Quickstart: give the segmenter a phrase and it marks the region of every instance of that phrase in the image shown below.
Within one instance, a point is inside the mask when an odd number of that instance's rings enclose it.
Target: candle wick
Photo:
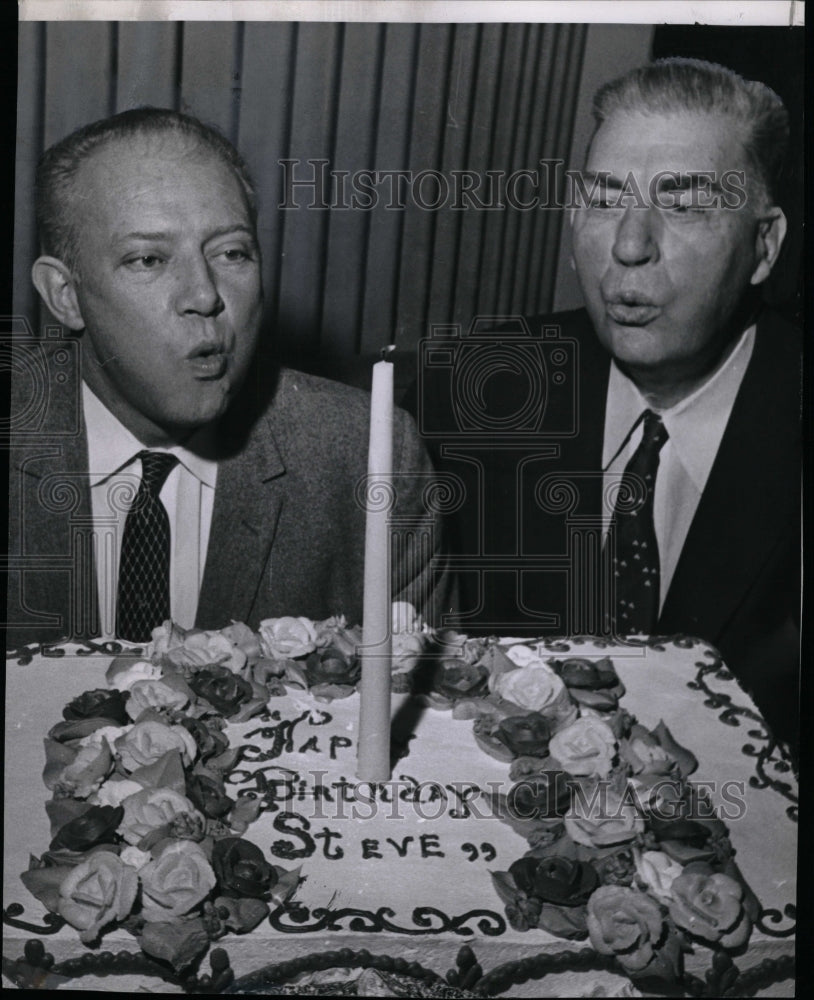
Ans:
[[[381,349],[381,359],[387,361],[388,355],[396,350],[396,344],[391,344]]]

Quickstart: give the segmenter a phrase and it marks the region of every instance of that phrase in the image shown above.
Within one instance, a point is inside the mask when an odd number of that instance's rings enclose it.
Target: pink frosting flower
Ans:
[[[145,789],[130,796],[123,800],[124,815],[119,826],[119,834],[130,844],[136,845],[148,834],[169,824],[181,816],[188,815],[203,822],[203,818],[190,800],[179,793],[169,788]]]
[[[163,675],[163,668],[146,660],[141,660],[130,662],[123,658],[114,660],[107,672],[106,679],[109,686],[121,692],[129,690],[138,682],[145,680],[159,680]]]
[[[634,803],[627,800],[608,786],[600,782],[592,788],[575,786],[572,798],[572,806],[564,821],[567,833],[577,843],[591,848],[607,847],[628,842],[644,830],[644,820],[639,814]]]
[[[576,718],[577,711],[571,700],[565,685],[556,674],[543,664],[538,663],[503,672],[492,676],[490,683],[491,690],[500,697],[528,711],[538,712],[563,727]]]
[[[59,887],[58,912],[69,924],[80,931],[80,938],[86,944],[92,942],[107,924],[125,919],[130,913],[136,897],[138,886],[138,877],[135,870],[122,862],[116,855],[108,851],[97,851],[70,871]]]
[[[129,772],[156,762],[169,751],[176,750],[180,752],[185,766],[189,765],[195,757],[197,750],[195,740],[185,728],[179,725],[169,726],[157,721],[149,720],[135,724],[124,736],[115,741],[115,750],[119,754],[123,768]]]
[[[261,622],[259,630],[263,654],[272,659],[285,659],[301,657],[313,651],[316,647],[316,631],[311,621],[303,617],[282,617],[267,619]]]
[[[672,885],[675,880],[683,871],[683,866],[661,851],[644,851],[635,855],[636,870],[639,877],[656,897],[666,902],[672,898]]]
[[[721,873],[709,874],[704,871],[685,871],[672,882],[671,893],[673,898],[669,905],[670,915],[678,926],[707,941],[719,943],[726,948],[737,948],[745,944],[751,934],[751,923],[744,907],[744,894],[742,886],[731,877]]]
[[[585,716],[580,718],[553,736],[549,747],[551,755],[559,761],[565,771],[578,776],[607,776],[611,769],[616,752],[617,743],[612,729],[601,719],[591,716]]]
[[[663,932],[663,916],[659,904],[647,894],[626,887],[611,885],[598,887],[588,901],[587,927],[592,945],[600,954],[615,955],[619,962],[629,971],[638,971],[644,968],[652,959]]]
[[[234,673],[239,673],[247,664],[247,653],[220,632],[213,631],[194,631],[185,635],[182,645],[170,650],[166,655],[168,660],[176,666],[193,670],[216,665],[225,667]]]
[[[131,688],[131,695],[126,704],[126,710],[129,717],[134,721],[138,719],[142,712],[149,708],[183,710],[189,703],[189,697],[181,691],[168,685],[160,680],[142,680],[133,684]]]
[[[139,872],[143,893],[143,915],[147,921],[171,921],[187,913],[200,903],[216,885],[216,876],[203,851],[196,843],[189,841],[175,841],[167,846],[158,858],[143,867]]]
[[[98,744],[92,744],[81,746],[73,761],[63,769],[56,779],[54,787],[56,797],[71,797],[79,799],[85,799],[98,790],[112,768],[113,760],[109,745],[105,739]]]

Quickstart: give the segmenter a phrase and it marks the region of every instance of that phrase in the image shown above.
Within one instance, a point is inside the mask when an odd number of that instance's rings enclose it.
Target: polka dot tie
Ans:
[[[142,461],[142,480],[133,504],[126,518],[122,539],[118,585],[116,633],[119,638],[135,642],[150,641],[152,629],[170,616],[169,578],[170,556],[170,527],[167,512],[158,496],[169,474],[178,461],[175,455],[157,452],[142,451],[136,456]]]
[[[620,635],[653,633],[658,618],[660,593],[660,569],[658,548],[653,519],[653,496],[661,449],[668,438],[668,433],[658,415],[646,409],[641,442],[625,468],[607,540],[606,551],[611,556],[612,590],[616,633]]]

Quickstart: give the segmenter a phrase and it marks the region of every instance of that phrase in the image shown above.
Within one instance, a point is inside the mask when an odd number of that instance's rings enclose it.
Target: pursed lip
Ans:
[[[622,326],[646,326],[661,314],[661,306],[650,296],[642,292],[631,290],[629,291],[619,291],[609,295],[603,294],[606,312],[612,321]]]
[[[228,353],[224,344],[219,341],[208,341],[197,346],[186,355],[185,361],[195,378],[202,380],[218,379],[224,375],[228,367],[229,361]]]

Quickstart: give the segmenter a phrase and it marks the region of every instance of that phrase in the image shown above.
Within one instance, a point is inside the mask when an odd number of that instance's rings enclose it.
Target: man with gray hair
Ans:
[[[530,561],[513,586],[488,586],[489,556],[483,557],[480,573],[462,576],[462,614],[481,605],[474,617],[490,632],[499,621],[514,634],[592,630],[615,635],[688,633],[714,644],[779,736],[795,739],[798,713],[800,573],[800,332],[761,303],[761,286],[777,263],[787,226],[778,195],[788,131],[787,111],[771,89],[717,65],[675,57],[644,66],[602,87],[594,101],[595,127],[571,216],[574,264],[587,308],[527,321],[532,332],[559,330],[560,340],[575,344],[577,399],[573,435],[538,437],[553,450],[501,455],[505,468],[485,485],[485,508],[469,502],[458,515],[457,538],[472,538],[475,523],[484,529],[487,552],[501,552],[518,542],[500,536],[500,512],[519,510],[519,552]],[[571,554],[576,532],[586,553],[594,525],[596,560],[584,570],[541,569],[541,561]],[[569,426],[552,391],[539,431]],[[547,502],[545,488],[566,484],[567,505]],[[511,399],[495,390],[490,403],[501,413],[512,412]],[[465,474],[448,450],[438,461],[448,471]]]
[[[236,619],[256,628],[262,618],[296,615],[319,619],[341,614],[361,622],[369,404],[367,393],[286,369],[258,353],[264,299],[253,187],[241,157],[223,136],[195,119],[168,109],[143,108],[124,112],[74,132],[45,153],[38,170],[37,204],[43,252],[33,265],[33,280],[46,306],[70,335],[33,343],[29,352],[53,374],[43,392],[24,363],[16,368],[11,455],[7,641],[10,646],[74,636],[149,640],[152,628],[169,617],[183,627],[219,628]],[[397,410],[394,421],[395,512],[408,528],[393,541],[392,598],[410,601],[430,619],[450,601],[432,513],[422,506],[431,468],[407,414]]]

